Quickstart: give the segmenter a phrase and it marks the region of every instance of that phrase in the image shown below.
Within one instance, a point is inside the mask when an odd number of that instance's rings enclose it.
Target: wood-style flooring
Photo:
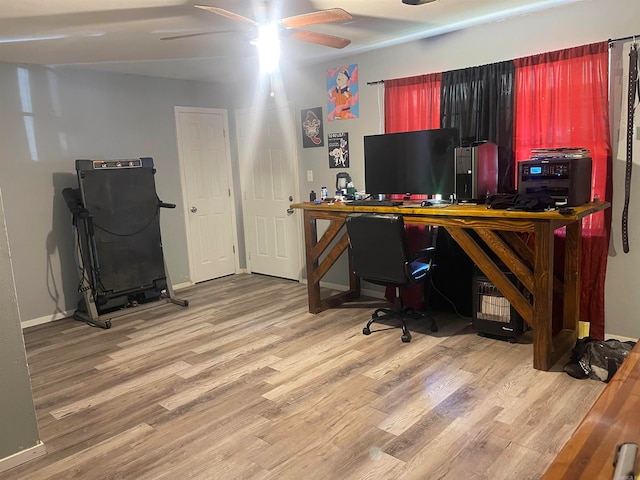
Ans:
[[[448,314],[438,315],[439,332],[431,333],[427,325],[410,324],[412,343],[402,344],[400,330],[394,327],[365,336],[361,330],[380,300],[365,299],[316,315],[308,314],[306,285],[259,275],[242,274],[210,281],[177,292],[177,296],[191,302],[187,309],[169,303],[114,319],[112,329],[102,330],[68,318],[24,331],[40,433],[48,454],[1,474],[0,479],[329,479],[333,480],[362,479],[539,479],[604,387],[603,382],[575,379],[562,372],[563,360],[549,372],[533,370],[530,334],[515,344],[475,335],[468,319]]]

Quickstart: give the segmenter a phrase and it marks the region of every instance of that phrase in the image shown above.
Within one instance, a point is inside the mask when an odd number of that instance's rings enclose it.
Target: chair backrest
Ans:
[[[391,214],[382,214],[364,213],[347,215],[346,224],[353,260],[354,274],[372,283],[384,285],[399,286],[412,284],[412,279],[408,273],[408,265],[411,261],[411,255],[409,249],[402,216]]]

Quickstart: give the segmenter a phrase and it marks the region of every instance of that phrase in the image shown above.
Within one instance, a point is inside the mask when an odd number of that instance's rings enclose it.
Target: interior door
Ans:
[[[227,135],[228,127],[226,110],[212,109],[176,107],[175,111],[178,136],[179,157],[182,178],[191,280],[195,283],[235,273],[239,270],[237,251],[235,247],[237,234],[232,186],[230,149]]]
[[[273,106],[258,110],[242,110],[237,112],[236,117],[241,175],[247,266],[249,271],[290,279],[300,280],[302,265],[300,231],[301,222],[299,211],[288,212],[289,204],[299,202],[294,114],[290,106]]]

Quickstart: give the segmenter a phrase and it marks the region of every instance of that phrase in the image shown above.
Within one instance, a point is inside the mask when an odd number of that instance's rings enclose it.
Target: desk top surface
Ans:
[[[562,214],[557,210],[538,212],[517,211],[489,209],[484,205],[455,204],[444,207],[422,206],[418,203],[406,203],[400,206],[353,206],[348,203],[336,202],[324,202],[320,204],[309,202],[292,204],[291,208],[311,211],[348,213],[355,212],[369,212],[392,213],[410,216],[434,217],[438,216],[447,217],[471,217],[524,219],[533,220],[539,219],[544,220],[559,220],[563,223],[569,223],[610,207],[610,202],[593,202],[572,208],[573,212],[569,214]]]

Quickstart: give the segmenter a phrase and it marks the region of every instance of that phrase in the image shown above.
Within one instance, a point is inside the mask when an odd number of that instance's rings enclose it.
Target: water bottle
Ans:
[[[328,190],[326,186],[323,186],[321,189],[321,200],[325,201],[328,197]]]

